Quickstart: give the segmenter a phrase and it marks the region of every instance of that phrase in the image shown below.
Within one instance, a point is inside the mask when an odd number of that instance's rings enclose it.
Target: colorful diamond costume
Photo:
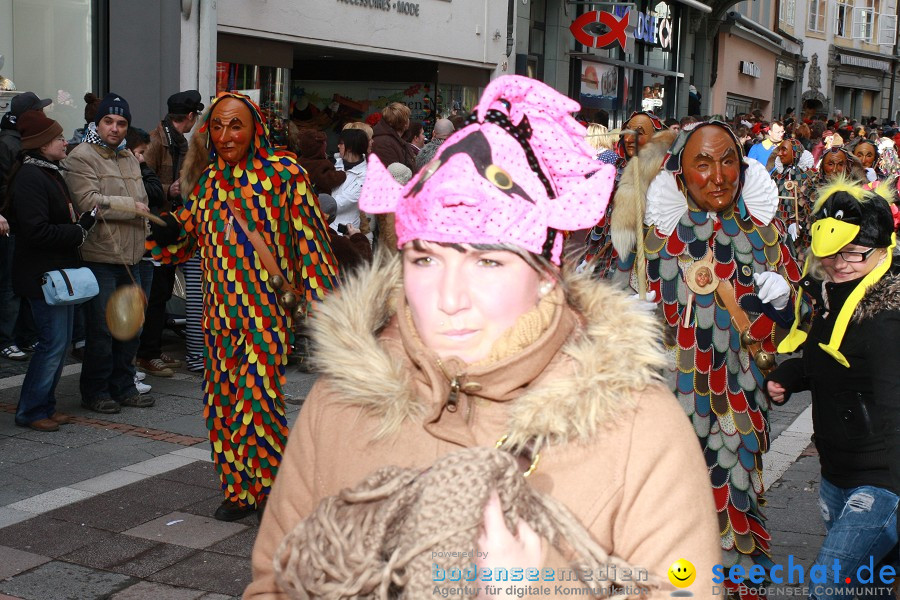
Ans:
[[[644,210],[621,211],[620,218],[628,211],[643,219],[630,224],[614,218],[612,236],[620,257],[619,268],[627,274],[631,286],[638,291],[638,274],[645,274],[648,300],[654,293],[667,325],[664,338],[672,360],[667,378],[694,427],[707,461],[719,520],[725,570],[738,563],[748,570],[756,563],[770,570],[770,536],[764,527],[762,455],[770,447],[766,400],[762,388],[765,377],[744,345],[734,319],[720,295],[729,291],[749,320],[749,335],[762,351],[775,354],[776,324],[785,334],[791,318],[759,300],[753,276],[773,270],[794,283],[801,275],[784,241],[784,230],[774,217],[778,204],[776,186],[763,165],[752,159],[744,159],[741,177],[743,184],[734,203],[717,213],[698,209],[674,172],[660,170],[646,188],[645,198],[615,198],[620,210],[627,203],[646,202]],[[654,157],[653,140],[642,153],[659,165],[673,156],[658,148]],[[637,268],[635,243],[643,243],[644,269]],[[632,175],[626,170],[623,179]]]
[[[251,228],[259,231],[286,277],[303,296],[299,301],[308,306],[335,286],[337,269],[325,223],[305,172],[297,163],[294,155],[269,148],[258,107],[242,95],[222,93],[217,97],[204,119],[198,134],[207,133],[211,112],[222,98],[236,98],[249,105],[256,128],[248,155],[234,166],[226,163],[210,145],[210,163],[175,216],[182,228],[178,242],[164,247],[149,239],[147,245],[154,259],[173,264],[183,263],[199,250],[203,272],[205,350],[204,409],[214,460],[227,499],[243,506],[257,506],[267,497],[279,465],[288,431],[282,389],[292,337],[293,315],[278,303],[279,296],[250,241],[233,218],[225,199],[231,197]]]

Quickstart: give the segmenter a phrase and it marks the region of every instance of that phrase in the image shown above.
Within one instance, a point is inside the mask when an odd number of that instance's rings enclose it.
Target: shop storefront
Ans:
[[[777,68],[777,58],[781,53],[781,47],[768,38],[746,28],[734,21],[726,21],[718,33],[715,48],[710,113],[721,115],[730,120],[737,114],[760,109],[765,118],[771,118],[774,110],[773,101]]]
[[[285,146],[287,142],[287,122],[289,103],[290,72],[293,65],[293,48],[291,44],[273,40],[257,39],[219,33],[217,41],[217,54],[215,92],[236,91],[247,95],[258,104],[269,128],[271,141],[278,146]]]
[[[83,124],[83,95],[94,88],[94,2],[90,0],[68,0],[64,3],[53,0],[0,0],[0,54],[5,58],[0,74],[13,83],[18,91],[33,91],[43,98],[50,98],[54,103],[44,111],[52,118],[60,122],[67,136]],[[75,30],[81,35],[72,35]]]
[[[833,70],[832,87],[832,103],[833,109],[842,111],[845,116],[859,118],[874,116],[880,119],[889,116],[882,111],[882,96],[889,97],[892,64],[890,60],[860,52],[855,52],[843,47],[831,46],[829,65]]]
[[[429,133],[436,118],[455,112],[469,112],[491,77],[507,69],[507,9],[489,0],[456,0],[449,2],[396,2],[336,0],[331,2],[297,3],[292,0],[269,0],[262,12],[242,0],[218,0],[219,75],[216,87],[240,85],[259,94],[270,122],[280,123],[287,119],[329,132],[332,141],[345,122],[372,120],[390,102],[402,102],[411,108],[412,119],[424,122]],[[481,14],[474,27],[464,15]],[[257,44],[268,44],[270,51],[260,52]],[[223,47],[232,49],[226,57]]]
[[[802,88],[803,76],[807,61],[803,54],[803,47],[801,41],[783,32],[779,34],[784,38],[784,46],[776,61],[775,88],[773,96],[775,103],[773,110],[773,115],[783,115],[789,108],[793,108],[797,115],[802,114]]]
[[[490,71],[433,61],[389,59],[375,55],[345,55],[324,60],[304,56],[294,62],[289,93],[290,117],[299,124],[337,133],[347,121],[374,121],[384,106],[393,102],[403,103],[410,108],[412,120],[423,122],[428,137],[437,119],[454,114],[469,114],[484,88],[490,82]]]
[[[677,115],[676,95],[684,75],[679,72],[678,53],[681,12],[681,5],[655,0],[638,1],[638,11],[632,11],[618,7],[610,10],[587,10],[588,5],[569,27],[576,51],[572,52],[573,72],[578,74],[579,80],[571,82],[571,95],[581,102],[583,119],[609,123],[609,127],[620,126],[634,110],[649,110],[662,117],[673,117]]]

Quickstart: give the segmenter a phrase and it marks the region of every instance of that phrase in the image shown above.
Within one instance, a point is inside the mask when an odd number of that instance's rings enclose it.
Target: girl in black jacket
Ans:
[[[859,183],[840,178],[821,189],[815,211],[808,276],[800,283],[815,303],[815,312],[808,335],[795,327],[779,351],[791,352],[802,342],[803,357],[785,361],[768,378],[766,390],[771,400],[782,405],[794,391],[811,390],[815,442],[821,463],[820,503],[827,533],[815,564],[826,570],[828,585],[812,586],[810,598],[850,598],[857,583],[857,568],[870,562],[895,563],[898,535],[896,514],[900,489],[900,352],[896,346],[900,335],[900,269],[892,268],[892,252],[895,242],[892,195],[887,185],[873,192],[865,190]],[[876,565],[874,586],[886,587],[876,577],[880,570]]]
[[[60,424],[69,422],[69,417],[56,411],[55,389],[62,371],[66,350],[71,339],[75,305],[56,306],[47,304],[41,289],[43,274],[48,271],[79,266],[78,248],[83,242],[94,223],[94,218],[88,211],[77,217],[59,166],[59,161],[65,158],[66,140],[58,123],[46,117],[42,111],[28,111],[19,118],[18,127],[22,137],[22,154],[9,184],[8,209],[16,236],[12,272],[14,293],[28,300],[38,332],[38,343],[24,380],[15,417],[17,425],[41,431],[57,431]]]

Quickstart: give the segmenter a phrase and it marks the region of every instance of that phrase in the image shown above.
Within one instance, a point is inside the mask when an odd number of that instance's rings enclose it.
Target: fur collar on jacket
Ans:
[[[637,160],[633,159],[629,160],[619,181],[613,200],[613,209],[611,221],[611,234],[613,245],[620,256],[627,256],[634,250],[638,233],[643,231],[643,226],[648,186],[659,173],[669,149],[678,135],[672,130],[664,130],[654,134],[640,150]],[[640,184],[635,186],[635,170]]]
[[[853,320],[857,322],[870,318],[883,311],[890,310],[900,310],[900,274],[896,269],[892,269],[880,280],[866,291],[865,295],[855,310]],[[899,260],[895,255],[894,260]]]
[[[570,291],[570,304],[562,310],[574,310],[582,324],[560,350],[562,360],[555,360],[548,368],[559,372],[530,386],[511,404],[508,446],[516,447],[534,439],[537,447],[591,439],[607,424],[633,407],[636,393],[661,380],[660,372],[666,361],[662,348],[660,326],[654,317],[640,310],[626,293],[586,275],[565,272],[563,278]],[[402,293],[400,257],[379,255],[370,268],[360,270],[315,310],[311,325],[316,346],[315,363],[327,380],[328,389],[342,402],[359,407],[381,422],[378,437],[393,435],[408,420],[420,421],[429,409],[428,400],[416,397],[412,381],[415,364],[400,344],[378,336],[395,316],[398,294]]]

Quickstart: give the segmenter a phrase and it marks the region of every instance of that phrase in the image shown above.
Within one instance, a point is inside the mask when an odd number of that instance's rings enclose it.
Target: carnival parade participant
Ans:
[[[816,175],[813,165],[812,154],[803,148],[802,144],[796,139],[791,138],[781,142],[775,150],[775,169],[771,176],[778,186],[779,206],[777,215],[785,227],[791,242],[788,247],[792,249],[795,260],[804,255],[809,246],[810,205],[808,187],[812,185]]]
[[[650,112],[633,112],[623,127],[622,137],[618,142],[615,149],[619,158],[615,165],[617,170],[616,183],[619,184],[622,172],[627,164],[638,154],[654,133],[666,129],[660,119]],[[601,279],[612,277],[615,272],[617,259],[611,238],[610,225],[614,208],[614,197],[600,222],[593,227],[588,236],[585,258],[596,278]]]
[[[744,157],[740,143],[727,124],[711,120],[687,126],[667,152],[647,153],[642,159],[665,167],[642,185],[647,194],[617,194],[612,236],[632,288],[660,304],[667,327],[665,338],[670,352],[669,383],[690,419],[705,455],[715,498],[725,569],[737,564],[748,570],[755,564],[771,567],[769,539],[760,507],[764,490],[762,456],[770,444],[766,401],[762,388],[764,373],[774,365],[775,335],[790,324],[791,282],[799,280],[798,268],[783,240],[785,234],[775,216],[778,205],[777,187],[762,164]],[[630,164],[623,175],[623,181],[632,176]]]
[[[798,327],[799,317],[789,337],[783,341],[778,351],[793,352],[802,347],[802,357],[784,361],[767,379],[767,393],[776,404],[784,404],[794,392],[811,390],[814,438],[821,466],[820,503],[827,533],[813,567],[822,569],[825,581],[854,582],[849,588],[858,588],[857,568],[870,562],[895,565],[898,537],[896,511],[900,492],[900,429],[897,425],[900,408],[900,353],[893,351],[900,336],[900,276],[891,256],[896,243],[895,231],[900,215],[893,205],[893,182],[885,182],[874,191],[868,191],[862,183],[839,178],[820,190],[812,232],[811,254],[801,286],[816,308],[808,334]],[[841,586],[814,586],[809,597],[817,600],[851,598],[855,595]],[[890,587],[880,590],[882,597],[893,597]]]
[[[214,461],[226,498],[214,514],[218,520],[237,520],[263,507],[279,466],[287,432],[283,392],[286,362],[292,340],[292,325],[312,301],[320,300],[336,281],[336,264],[329,245],[327,228],[306,175],[291,154],[274,150],[269,146],[258,107],[244,95],[220,92],[202,119],[202,126],[193,139],[182,173],[183,188],[188,194],[182,209],[167,217],[169,227],[155,226],[147,245],[155,260],[177,265],[199,250],[203,269],[205,352],[204,390],[206,419]]]
[[[864,182],[868,180],[859,159],[845,147],[844,142],[839,134],[834,134],[825,138],[825,148],[821,157],[816,166],[818,174],[815,187],[819,187],[827,182],[840,176],[852,178]],[[816,203],[814,197],[812,204]]]
[[[532,465],[525,485],[565,505],[594,544],[622,560],[662,576],[679,557],[689,556],[696,568],[695,596],[711,598],[711,568],[719,559],[714,508],[703,461],[692,432],[673,396],[660,385],[658,371],[664,360],[658,343],[659,325],[622,291],[562,268],[563,231],[583,229],[599,221],[613,187],[614,167],[596,163],[581,126],[570,116],[579,105],[532,78],[505,76],[490,82],[469,123],[453,134],[405,186],[398,185],[377,158],[372,158],[359,206],[370,213],[395,212],[399,255],[358,274],[324,302],[312,319],[322,376],[308,396],[295,427],[253,552],[253,578],[244,598],[287,598],[287,589],[312,590],[318,582],[341,587],[347,597],[376,597],[382,584],[414,598],[432,594],[430,536],[462,535],[490,555],[478,561],[481,568],[523,565],[566,568],[572,556],[536,535],[533,524],[516,518],[504,523],[505,507],[489,489],[465,478],[450,481],[448,492],[456,509],[440,512],[448,530],[418,513],[396,514],[397,531],[422,545],[408,556],[398,547],[395,561],[375,533],[367,546],[376,548],[369,581],[360,569],[350,582],[339,577],[344,559],[299,542],[294,535],[277,551],[285,536],[315,525],[318,503],[324,510],[342,489],[358,484],[374,470],[389,465],[421,471],[477,447],[512,452]],[[482,591],[480,598],[505,597],[502,590]],[[337,521],[336,527],[353,536],[357,527]],[[502,499],[509,489],[492,479]],[[668,597],[668,590],[656,588],[652,597]],[[297,558],[306,568],[286,569]],[[581,581],[567,587],[584,594]]]
[[[897,149],[894,140],[888,137],[883,137],[877,142],[878,154],[879,157],[875,168],[883,174],[883,178],[891,177],[896,179],[900,174],[900,156],[898,156]]]

